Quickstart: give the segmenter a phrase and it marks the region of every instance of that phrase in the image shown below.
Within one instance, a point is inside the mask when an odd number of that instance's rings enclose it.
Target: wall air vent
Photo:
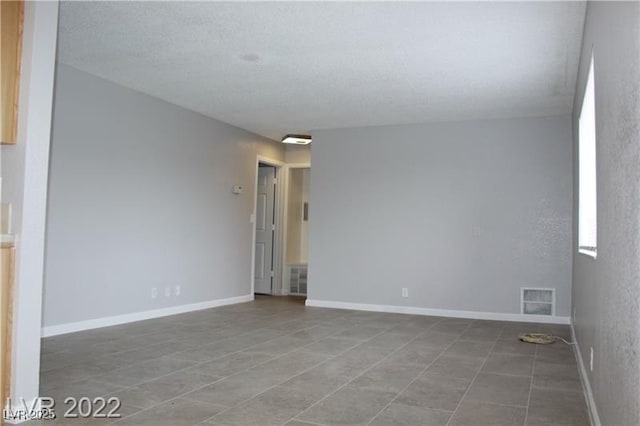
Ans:
[[[307,291],[307,265],[289,265],[289,294],[296,295],[306,295]]]
[[[521,288],[521,314],[526,315],[534,315],[555,316],[555,288]]]

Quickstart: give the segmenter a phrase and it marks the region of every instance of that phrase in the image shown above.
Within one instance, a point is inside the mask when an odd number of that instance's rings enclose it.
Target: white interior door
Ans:
[[[260,166],[258,172],[258,181],[256,207],[256,222],[255,270],[254,283],[254,292],[264,294],[272,294],[273,290],[273,247],[275,228],[274,222],[275,196],[275,178],[276,168],[271,166],[266,167]]]

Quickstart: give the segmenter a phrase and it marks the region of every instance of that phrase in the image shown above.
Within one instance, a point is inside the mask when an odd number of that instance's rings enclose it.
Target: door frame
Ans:
[[[275,203],[274,219],[275,229],[272,257],[273,255],[274,275],[273,286],[271,294],[276,296],[282,287],[283,278],[282,274],[283,270],[281,266],[283,262],[282,252],[283,242],[284,219],[283,215],[284,211],[284,196],[285,194],[282,176],[286,170],[286,163],[266,156],[257,155],[254,169],[255,175],[253,193],[253,208],[250,220],[252,228],[251,263],[251,268],[250,294],[253,298],[255,294],[255,264],[256,226],[257,202],[258,180],[258,169],[260,163],[276,168],[276,185],[274,197]]]
[[[290,175],[291,169],[311,169],[311,162],[306,163],[289,163],[285,165],[284,171],[285,175],[284,190],[284,195],[283,206],[288,207],[289,197]],[[283,208],[283,233],[281,266],[281,270],[286,272],[287,248],[287,243],[288,213],[288,208]],[[288,287],[285,287],[285,283],[286,273],[283,273],[283,278],[281,282],[280,295],[288,295],[289,291]]]

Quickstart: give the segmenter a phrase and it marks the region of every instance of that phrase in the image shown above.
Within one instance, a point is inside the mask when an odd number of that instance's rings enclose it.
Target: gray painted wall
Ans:
[[[572,181],[571,118],[564,117],[479,121],[318,131],[313,133],[313,163],[311,184],[309,298],[317,300],[501,313],[519,313],[520,286],[557,288],[557,316],[568,316],[570,310]],[[408,287],[409,298],[401,298],[401,287]]]
[[[588,370],[590,347],[594,348],[594,371],[588,373],[602,425],[633,426],[640,424],[640,245],[640,27],[640,3],[589,2],[588,4],[574,113],[574,136],[576,134],[591,51],[593,47],[596,105],[598,226],[598,256],[595,260],[577,252],[577,227],[574,227],[573,300],[576,315],[574,324],[580,352]],[[577,172],[575,176],[575,206],[577,214]],[[577,165],[577,138],[574,144],[574,158]]]
[[[288,144],[285,149],[286,163],[311,163],[311,144],[305,145],[298,145]]]
[[[249,221],[253,205],[257,153],[284,162],[283,145],[109,82],[60,64],[57,70],[49,196],[45,286],[44,322],[46,326],[250,294],[252,227]],[[164,297],[164,287],[181,285],[182,296]],[[242,195],[232,195],[233,184],[242,184],[246,189]],[[158,287],[158,299],[151,300],[151,287]]]

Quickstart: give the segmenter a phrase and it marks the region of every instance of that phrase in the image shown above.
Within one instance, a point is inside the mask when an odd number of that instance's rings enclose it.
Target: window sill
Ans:
[[[584,248],[579,248],[578,252],[594,259],[598,258],[597,257],[597,250],[593,250]]]

